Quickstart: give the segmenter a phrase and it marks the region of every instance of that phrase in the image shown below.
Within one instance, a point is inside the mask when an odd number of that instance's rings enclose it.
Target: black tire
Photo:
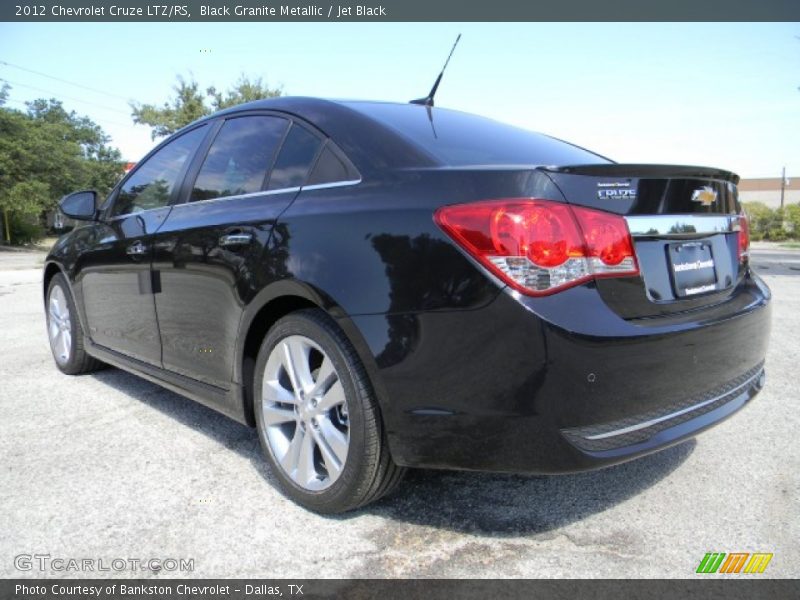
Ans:
[[[292,313],[276,322],[263,341],[256,362],[254,377],[254,404],[257,429],[264,453],[285,494],[297,503],[315,512],[329,514],[345,512],[366,505],[391,492],[400,482],[406,469],[396,466],[390,455],[377,402],[366,372],[353,347],[333,320],[321,310],[309,309]],[[318,491],[309,490],[295,482],[278,462],[269,441],[263,415],[265,401],[262,390],[266,366],[273,349],[289,336],[302,336],[314,342],[331,361],[344,390],[348,415],[349,441],[347,456],[338,478],[325,489]]]
[[[103,368],[105,365],[85,352],[84,345],[84,335],[73,298],[66,280],[62,273],[57,273],[51,280],[48,286],[46,301],[46,320],[51,350],[56,365],[64,374],[75,375],[89,373]],[[65,359],[59,356],[55,347],[53,337],[49,335],[52,317],[50,308],[52,295],[56,292],[57,288],[62,292],[69,312],[69,324],[70,340],[68,357]]]

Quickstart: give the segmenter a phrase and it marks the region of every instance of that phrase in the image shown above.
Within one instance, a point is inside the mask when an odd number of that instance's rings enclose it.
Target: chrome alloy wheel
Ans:
[[[343,470],[349,449],[350,433],[347,405],[344,389],[331,360],[317,343],[304,336],[292,335],[281,339],[271,351],[266,363],[262,385],[262,414],[267,440],[275,460],[290,479],[304,490],[317,491],[326,489],[338,479]]]
[[[69,362],[71,355],[72,336],[70,311],[66,296],[61,286],[57,285],[52,288],[48,303],[48,333],[52,351],[56,361],[62,365]]]

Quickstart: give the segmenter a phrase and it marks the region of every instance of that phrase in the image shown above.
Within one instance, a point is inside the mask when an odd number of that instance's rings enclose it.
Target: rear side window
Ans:
[[[301,126],[294,124],[289,132],[277,158],[267,189],[272,190],[296,187],[304,185],[310,168],[315,159],[322,142],[320,138]]]
[[[345,162],[345,160],[336,154],[328,144],[321,154],[308,180],[309,185],[347,181],[357,178],[353,173],[354,169]]]
[[[265,116],[250,116],[231,119],[225,122],[213,142],[197,177],[189,201],[198,201],[257,192],[261,190],[268,170],[289,122],[279,117]]]
[[[194,153],[207,132],[205,125],[184,134],[168,143],[140,165],[122,186],[112,209],[112,216],[125,215],[165,206],[169,203],[171,195],[187,161]]]

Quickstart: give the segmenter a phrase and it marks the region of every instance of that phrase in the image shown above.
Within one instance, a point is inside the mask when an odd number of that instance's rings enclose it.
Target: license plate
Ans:
[[[686,297],[716,291],[718,284],[718,280],[711,245],[707,242],[687,242],[668,245],[669,264],[671,268],[674,291],[678,297]]]

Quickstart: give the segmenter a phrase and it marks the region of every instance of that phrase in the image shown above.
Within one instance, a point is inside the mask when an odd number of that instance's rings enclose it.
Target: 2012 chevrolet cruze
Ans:
[[[770,291],[748,266],[748,224],[739,207],[736,174],[713,168],[619,164],[574,145],[468,114],[421,105],[280,98],[237,106],[187,126],[149,153],[99,207],[95,192],[78,192],[61,199],[62,212],[84,223],[57,241],[45,262],[44,287],[48,332],[56,365],[67,374],[87,373],[103,362],[126,369],[256,427],[271,468],[289,496],[317,512],[339,512],[366,504],[394,489],[407,466],[549,473],[595,468],[627,460],[691,437],[743,407],[762,387],[770,318]]]

